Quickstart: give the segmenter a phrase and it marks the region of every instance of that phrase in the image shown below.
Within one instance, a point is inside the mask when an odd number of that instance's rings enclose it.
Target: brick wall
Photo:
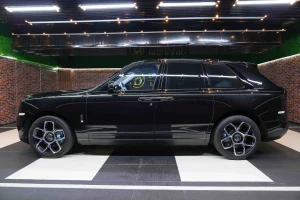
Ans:
[[[261,72],[263,74],[279,86],[285,88],[287,92],[287,103],[288,117],[289,121],[300,123],[300,54],[292,56],[283,58],[268,62],[260,64],[259,69]]]
[[[59,77],[57,71],[47,69],[0,57],[0,125],[13,122],[15,121],[18,106],[21,100],[25,98],[29,94],[59,90]],[[297,55],[280,59],[265,63],[259,65],[259,70],[266,76],[278,85],[286,89],[288,96],[288,115],[289,121],[300,123],[300,54]],[[72,70],[71,71],[71,79],[72,89],[81,89],[95,87],[118,70],[119,69],[78,69]]]
[[[40,92],[54,91],[58,89],[58,83],[57,72],[47,69],[27,64],[13,60],[4,58],[0,58],[0,124],[5,124],[13,122],[16,120],[17,111],[19,104],[27,95]]]
[[[14,60],[4,59],[0,57],[0,124],[3,124],[15,121],[16,95],[16,91],[15,72],[15,64]],[[11,114],[12,111],[15,114]]]
[[[72,71],[72,88],[75,89],[82,89],[94,87],[98,85],[109,77],[114,73],[120,70],[118,69],[77,69],[73,70]]]

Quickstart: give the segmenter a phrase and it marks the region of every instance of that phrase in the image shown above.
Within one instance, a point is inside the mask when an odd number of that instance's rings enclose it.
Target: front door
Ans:
[[[96,91],[87,97],[87,128],[89,132],[89,139],[91,143],[101,143],[111,139],[118,140],[136,139],[145,140],[153,140],[154,136],[154,118],[155,102],[147,101],[150,98],[158,97],[161,92],[157,89],[160,78],[159,72],[160,68],[160,63],[152,62],[139,64],[119,74],[113,79],[114,85],[118,85],[122,88],[120,92],[111,94],[106,91]]]
[[[172,61],[167,63],[167,72],[163,79],[163,85],[162,100],[157,103],[155,118],[156,127],[155,130],[155,140],[168,140],[176,144],[176,142],[196,142],[200,144],[206,143],[208,134],[207,132],[212,120],[214,103],[212,95],[206,90],[206,76],[204,75],[201,62],[197,61],[191,61],[188,63],[177,61]]]

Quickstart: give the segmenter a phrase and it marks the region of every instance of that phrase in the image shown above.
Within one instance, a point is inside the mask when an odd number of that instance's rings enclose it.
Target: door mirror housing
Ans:
[[[118,85],[114,85],[114,82],[109,82],[108,85],[108,93],[118,93],[121,89],[122,88]]]

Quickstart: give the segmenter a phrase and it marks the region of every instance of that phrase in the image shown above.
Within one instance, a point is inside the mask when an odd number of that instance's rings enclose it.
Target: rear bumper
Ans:
[[[267,132],[267,139],[266,137],[265,141],[272,141],[280,138],[286,134],[288,130],[289,126],[287,122],[285,122],[280,125],[280,126],[268,131]]]

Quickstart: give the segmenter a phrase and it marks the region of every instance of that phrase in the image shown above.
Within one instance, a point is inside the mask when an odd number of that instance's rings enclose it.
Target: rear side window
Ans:
[[[226,65],[219,63],[213,64],[215,63],[210,63],[212,64],[206,64],[206,70],[210,86],[210,87],[215,88],[241,88],[244,86],[242,82],[241,82],[233,71],[229,69]]]
[[[275,83],[274,83],[263,75],[264,74],[261,74],[257,68],[257,66],[251,66],[250,64],[240,63],[233,63],[232,66],[234,66],[235,70],[236,70],[244,76],[247,82],[251,84],[254,88],[263,88],[274,89],[278,88]]]
[[[166,77],[166,89],[196,89],[205,88],[205,82],[203,74],[203,71],[201,63],[169,63],[168,66],[168,71]]]

